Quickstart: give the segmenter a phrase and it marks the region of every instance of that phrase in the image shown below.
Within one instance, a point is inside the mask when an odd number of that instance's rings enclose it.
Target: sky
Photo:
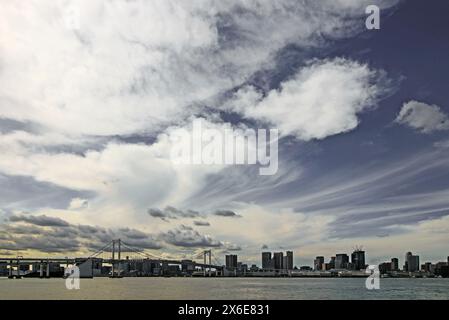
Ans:
[[[0,256],[84,256],[104,246],[109,240],[121,238],[126,243],[162,257],[189,258],[205,249],[212,249],[217,258],[233,252],[243,262],[260,264],[260,252],[294,250],[296,265],[311,265],[315,256],[330,257],[363,245],[369,263],[378,263],[398,256],[402,261],[407,250],[420,255],[423,261],[445,261],[449,255],[449,7],[448,1],[388,0],[280,0],[275,2],[260,0],[153,0],[0,1]],[[175,164],[172,160],[170,134],[179,129],[192,130],[192,122],[200,119],[211,129],[279,129],[279,163],[276,175],[261,177],[257,166]],[[365,8],[372,3],[381,8],[380,30],[367,30]]]

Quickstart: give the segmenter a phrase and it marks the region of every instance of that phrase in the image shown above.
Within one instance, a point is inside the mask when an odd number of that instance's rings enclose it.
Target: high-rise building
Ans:
[[[399,260],[396,258],[392,258],[391,261],[391,270],[394,271],[398,271],[399,269]]]
[[[278,269],[279,270],[283,269],[283,252],[275,252],[273,255],[274,265],[274,269]]]
[[[262,268],[265,269],[270,269],[271,267],[271,252],[262,252]]]
[[[391,266],[392,266],[391,262],[384,262],[386,263],[381,263],[379,266],[379,271],[382,275],[383,274],[387,273],[391,271]]]
[[[284,261],[283,265],[284,269],[289,270],[293,270],[293,252],[291,251],[287,251],[286,254],[285,258],[284,256]]]
[[[226,255],[225,259],[226,261],[226,269],[231,270],[233,270],[237,268],[238,264],[238,260],[237,255]]]
[[[322,256],[317,256],[315,260],[314,261],[314,270],[319,271],[323,269],[324,259],[324,257]]]
[[[355,250],[351,255],[351,260],[352,268],[355,270],[360,270],[365,269],[365,251],[358,249],[359,250]]]
[[[407,252],[405,257],[406,261],[405,263],[404,270],[410,272],[414,272],[419,271],[420,266],[419,261],[419,256],[415,255],[414,256],[411,252]]]
[[[335,269],[346,269],[348,265],[349,261],[349,256],[346,254],[337,254],[335,260]]]
[[[419,271],[420,265],[419,260],[419,256],[415,255],[413,255],[409,258],[408,265],[408,271],[410,272],[414,272]]]
[[[421,270],[428,273],[433,273],[434,271],[434,266],[431,262],[427,262],[425,263],[421,266]]]
[[[412,254],[411,252],[407,252],[405,256],[404,270],[405,271],[409,271],[408,263],[409,259],[410,256],[411,258]]]

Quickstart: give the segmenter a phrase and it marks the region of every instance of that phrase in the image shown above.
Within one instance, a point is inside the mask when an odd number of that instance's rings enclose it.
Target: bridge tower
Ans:
[[[203,252],[204,264],[204,277],[206,277],[206,275],[207,255],[209,258],[209,277],[211,277],[211,264],[212,266],[211,260],[211,256],[212,254],[211,250],[206,250]]]
[[[112,240],[112,262],[111,260],[112,267],[112,271],[111,276],[114,277],[115,275],[115,271],[116,267],[115,266],[116,262],[115,258],[116,246],[117,243],[117,247],[118,251],[117,250],[118,261],[117,272],[119,276],[120,274],[120,269],[121,251],[121,239],[116,239],[118,240]]]

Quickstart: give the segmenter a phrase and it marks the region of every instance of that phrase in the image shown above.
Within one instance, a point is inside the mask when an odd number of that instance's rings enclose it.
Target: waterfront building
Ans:
[[[262,268],[265,269],[270,269],[271,267],[271,252],[262,252]]]
[[[288,251],[287,250],[286,255],[284,258],[283,265],[284,269],[289,270],[293,270],[293,253],[292,251]]]
[[[283,269],[283,252],[275,252],[273,255],[274,265],[274,269],[280,270]]]
[[[337,254],[335,260],[335,269],[346,269],[348,266],[349,260],[349,256],[346,254]]]
[[[392,258],[391,261],[391,270],[394,271],[399,271],[399,260],[396,258]]]
[[[314,261],[314,270],[317,271],[321,271],[323,268],[324,261],[324,257],[322,256],[317,256],[315,260]]]
[[[444,277],[449,277],[449,262],[439,262],[435,264],[435,274]]]
[[[391,262],[384,262],[379,265],[379,272],[382,274],[384,274],[392,271],[392,266]]]
[[[365,251],[363,251],[359,249],[356,249],[351,255],[351,260],[352,268],[350,269],[356,270],[360,270],[365,269]]]
[[[415,255],[414,256],[411,252],[407,252],[405,257],[406,259],[405,267],[404,270],[410,272],[414,272],[419,271],[420,264],[419,263],[419,256]]]
[[[237,269],[238,265],[238,259],[237,255],[226,255],[225,259],[226,261],[226,269],[232,270]]]
[[[424,272],[430,273],[434,273],[434,269],[435,269],[433,264],[431,262],[427,262],[421,265],[421,270]]]
[[[250,267],[250,271],[252,272],[256,272],[260,270],[259,269],[256,264],[254,264]]]

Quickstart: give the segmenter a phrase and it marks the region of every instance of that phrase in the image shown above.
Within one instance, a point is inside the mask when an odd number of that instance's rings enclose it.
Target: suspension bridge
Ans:
[[[23,256],[0,258],[0,270],[4,271],[8,277],[12,278],[31,277],[50,278],[48,277],[60,277],[64,276],[66,270],[70,267],[76,266],[79,268],[81,277],[90,278],[104,276],[108,276],[111,278],[118,278],[132,276],[200,276],[206,277],[219,276],[223,275],[223,266],[213,254],[212,250],[204,250],[196,254],[189,258],[185,258],[181,260],[167,256],[159,256],[128,244],[119,239],[108,242],[106,245],[84,257],[72,258],[67,257],[61,258],[23,257]]]

